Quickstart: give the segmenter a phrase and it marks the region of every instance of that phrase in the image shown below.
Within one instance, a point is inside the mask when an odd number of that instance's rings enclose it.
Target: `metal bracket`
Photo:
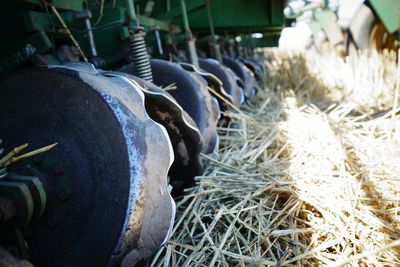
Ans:
[[[28,176],[22,176],[10,173],[0,182],[0,193],[2,201],[0,201],[0,226],[3,225],[8,227],[19,228],[25,227],[33,220],[38,218],[43,214],[46,204],[46,196],[44,188],[38,177]]]

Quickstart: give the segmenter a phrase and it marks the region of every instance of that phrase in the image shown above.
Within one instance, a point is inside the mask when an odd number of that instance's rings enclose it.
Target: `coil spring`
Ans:
[[[135,71],[134,75],[150,82],[153,82],[153,78],[151,69],[149,56],[147,52],[147,49],[144,37],[145,33],[142,27],[136,27],[133,31],[132,35],[131,35],[129,40],[130,50],[130,59],[134,66],[134,71]]]
[[[0,169],[0,180],[2,180],[7,174],[7,168],[5,167],[1,168]],[[2,139],[0,139],[0,160],[1,158],[2,153],[3,155],[4,150],[1,146],[2,142]]]

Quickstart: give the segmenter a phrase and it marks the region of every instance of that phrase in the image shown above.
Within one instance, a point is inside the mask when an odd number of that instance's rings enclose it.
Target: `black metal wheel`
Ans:
[[[4,142],[5,151],[18,144],[28,141],[33,148],[57,142],[57,146],[43,158],[35,159],[28,169],[26,161],[13,166],[18,173],[27,171],[39,176],[46,190],[48,204],[42,217],[23,230],[31,261],[36,266],[114,266],[118,265],[133,266],[150,255],[168,236],[174,216],[174,203],[167,189],[167,173],[173,159],[172,150],[166,131],[152,120],[145,111],[143,95],[134,83],[125,78],[115,75],[104,75],[98,72],[89,64],[73,64],[68,66],[38,67],[11,74],[0,81],[0,134]]]

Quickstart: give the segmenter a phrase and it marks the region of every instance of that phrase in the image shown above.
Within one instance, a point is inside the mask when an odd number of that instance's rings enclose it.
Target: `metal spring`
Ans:
[[[147,52],[147,49],[144,37],[145,33],[142,28],[137,28],[134,32],[130,37],[129,43],[130,47],[130,59],[134,66],[134,75],[150,82],[153,82],[153,78],[150,63],[149,56]]]
[[[0,180],[2,180],[7,174],[7,168],[5,167],[1,168],[0,169]],[[1,158],[2,153],[3,155],[4,150],[1,146],[0,147],[0,160]],[[0,145],[2,144],[2,139],[0,139]]]

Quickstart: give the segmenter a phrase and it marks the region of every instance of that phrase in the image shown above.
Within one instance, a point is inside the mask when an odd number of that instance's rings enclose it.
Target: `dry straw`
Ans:
[[[218,154],[203,157],[207,165],[206,175],[197,178],[197,186],[187,192],[186,196],[177,203],[178,212],[171,240],[158,251],[151,261],[151,266],[339,266],[400,266],[400,119],[398,101],[399,80],[400,75],[395,55],[387,53],[382,55],[371,52],[364,52],[349,58],[343,59],[332,56],[319,56],[312,53],[294,54],[277,50],[264,50],[269,73],[269,78],[264,90],[259,92],[256,98],[243,106],[240,112],[229,112],[224,114],[233,118],[228,128],[220,128],[221,146]]]

